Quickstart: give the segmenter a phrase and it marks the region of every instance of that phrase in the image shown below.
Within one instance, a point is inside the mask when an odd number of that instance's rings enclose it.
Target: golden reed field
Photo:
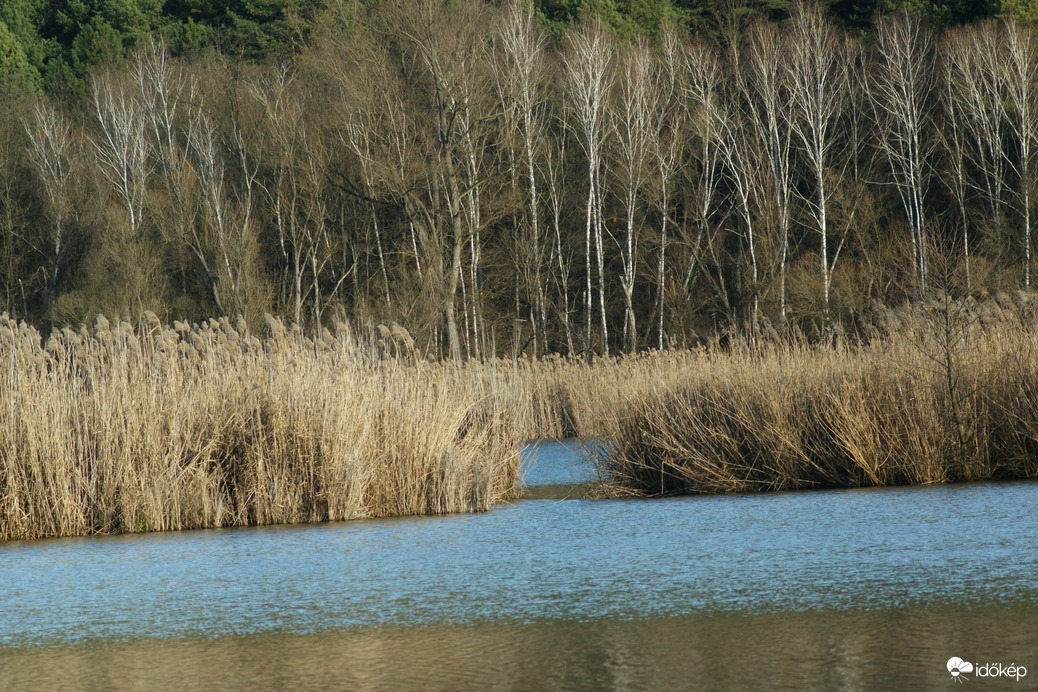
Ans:
[[[0,316],[0,539],[320,521],[483,510],[517,495],[521,440],[575,436],[608,439],[610,452],[598,460],[602,476],[616,493],[653,495],[932,483],[1038,477],[1038,309],[1032,296],[974,301],[940,297],[900,309],[874,308],[874,320],[857,339],[837,338],[823,345],[794,337],[737,338],[707,347],[587,360],[563,357],[454,363],[423,360],[405,329],[382,327],[372,336],[359,337],[345,324],[311,335],[268,316],[264,335],[253,334],[243,321],[164,325],[148,312],[137,326],[99,318],[95,327],[57,331],[46,339],[30,325]]]
[[[0,327],[3,375],[0,384],[0,537],[13,538],[334,520],[381,516],[482,510],[512,494],[518,469],[518,442],[509,425],[501,384],[491,375],[480,379],[467,378],[465,370],[427,363],[375,360],[345,332],[309,339],[270,318],[271,335],[262,340],[225,320],[198,326],[163,326],[151,315],[139,329],[99,319],[95,329],[55,333],[44,345],[33,328],[5,319]]]
[[[1015,300],[1003,295],[981,302],[940,297],[895,311],[877,306],[867,342],[819,347],[795,340],[791,343],[738,343],[723,351],[706,351],[678,377],[659,382],[611,419],[608,433],[617,443],[605,469],[628,491],[645,494],[749,492],[817,488],[928,484],[980,480],[1038,477],[1038,314],[1033,296],[1021,293]]]

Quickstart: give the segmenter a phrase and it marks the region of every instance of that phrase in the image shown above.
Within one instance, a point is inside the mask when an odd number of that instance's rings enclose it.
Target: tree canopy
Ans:
[[[373,5],[382,0],[54,0],[8,0],[0,6],[0,87],[7,91],[38,91],[79,96],[85,93],[85,76],[96,65],[118,62],[143,41],[162,38],[175,56],[215,51],[232,57],[256,60],[291,52],[307,41],[312,30],[331,21],[332,14],[346,5]],[[791,0],[533,0],[536,15],[547,29],[555,34],[590,14],[599,16],[620,36],[656,35],[662,24],[675,24],[710,35],[718,13],[737,6],[742,12],[776,21],[787,21]],[[1010,13],[1029,24],[1038,21],[1038,1],[1025,0],[822,0],[822,4],[840,25],[866,31],[873,17],[905,7],[924,17],[937,28]]]

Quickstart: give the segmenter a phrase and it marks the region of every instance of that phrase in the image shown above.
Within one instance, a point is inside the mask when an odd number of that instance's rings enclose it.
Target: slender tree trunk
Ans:
[[[592,327],[593,303],[591,257],[591,249],[592,227],[596,225],[595,219],[594,168],[593,158],[589,158],[589,180],[586,217],[585,254],[586,283],[585,294],[586,301],[585,306],[586,325],[585,348],[590,351],[592,342]]]
[[[667,243],[667,228],[669,203],[668,186],[666,180],[662,180],[662,205],[664,212],[661,216],[661,237],[657,273],[659,290],[658,303],[658,349],[662,352],[664,345],[664,322],[665,300],[665,262]]]
[[[609,345],[605,295],[605,279],[603,241],[604,220],[603,215],[603,203],[600,178],[596,186],[595,233],[595,246],[598,271],[598,287],[603,349],[603,355],[609,356]]]
[[[818,219],[820,239],[820,265],[823,287],[824,310],[826,318],[830,320],[830,292],[828,246],[828,221],[826,201],[827,197],[823,172],[821,163],[816,163],[817,175],[816,179],[817,191]]]
[[[448,282],[448,289],[444,307],[448,333],[450,356],[455,362],[460,361],[461,355],[461,349],[456,314],[456,297],[461,273],[463,240],[460,216],[454,219],[454,235],[455,239]]]

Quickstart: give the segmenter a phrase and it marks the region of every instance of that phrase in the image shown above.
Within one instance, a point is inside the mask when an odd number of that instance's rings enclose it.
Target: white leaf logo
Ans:
[[[963,673],[972,673],[974,669],[973,664],[958,657],[951,657],[947,663],[947,668],[949,672],[954,678],[958,678]]]

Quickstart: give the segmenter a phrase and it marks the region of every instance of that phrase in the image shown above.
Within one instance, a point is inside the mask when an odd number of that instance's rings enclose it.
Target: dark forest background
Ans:
[[[691,344],[729,329],[778,330],[791,326],[821,336],[867,323],[872,306],[940,291],[977,295],[1030,289],[1038,140],[1038,1],[835,0],[814,4],[774,0],[545,0],[520,4],[456,0],[8,0],[0,5],[0,309],[48,328],[91,321],[98,312],[133,320],[147,309],[170,321],[240,315],[258,324],[268,311],[312,328],[336,320],[404,325],[426,350],[457,356],[628,351]]]

